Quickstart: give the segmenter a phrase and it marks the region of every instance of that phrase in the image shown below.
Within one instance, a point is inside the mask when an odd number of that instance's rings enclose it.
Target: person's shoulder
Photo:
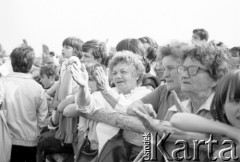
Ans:
[[[36,81],[33,79],[32,82],[32,84],[36,90],[45,91],[41,84]]]
[[[153,91],[145,86],[139,86],[141,87],[136,87],[133,91],[133,92],[138,93],[144,92],[145,93],[149,93]]]
[[[168,92],[167,85],[165,84],[161,85],[159,85],[155,90],[155,91],[159,91],[157,92],[161,94],[163,93],[166,94],[171,92],[169,90]]]

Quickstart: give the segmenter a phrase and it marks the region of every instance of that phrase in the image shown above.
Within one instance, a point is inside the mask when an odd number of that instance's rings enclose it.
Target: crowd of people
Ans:
[[[240,62],[240,47],[227,48],[221,41],[209,41],[208,32],[204,29],[194,29],[192,33],[192,43],[176,41],[161,46],[150,37],[132,38],[123,39],[116,46],[116,52],[109,54],[107,48],[107,42],[101,41],[95,39],[84,42],[78,37],[69,37],[63,40],[62,47],[62,58],[58,66],[53,62],[41,64],[38,71],[33,70],[35,53],[33,49],[26,43],[12,50],[10,57],[13,72],[1,77],[1,89],[0,94],[1,110],[6,110],[6,122],[12,138],[11,155],[8,159],[12,162],[43,162],[47,161],[82,162],[118,162],[122,161],[127,162],[134,161],[143,148],[143,133],[126,130],[101,122],[85,118],[82,114],[92,115],[102,109],[131,116],[137,116],[147,130],[153,133],[159,130],[153,120],[164,121],[171,126],[183,131],[183,133],[190,132],[213,133],[234,140],[238,146],[240,126],[240,81],[240,72],[239,68]],[[211,161],[206,153],[201,153],[199,161]],[[157,155],[159,161],[167,161],[159,151]],[[174,150],[174,144],[166,144],[166,150]],[[240,147],[237,147],[236,154],[240,156]],[[218,148],[216,148],[212,154],[216,155]],[[218,157],[218,161],[223,160]]]

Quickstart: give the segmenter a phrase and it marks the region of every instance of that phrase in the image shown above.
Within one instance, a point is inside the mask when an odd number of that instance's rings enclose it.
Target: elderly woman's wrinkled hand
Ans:
[[[132,104],[128,106],[127,110],[127,114],[134,116],[138,116],[137,112],[136,114],[136,110],[137,110],[154,118],[158,117],[157,116],[157,115],[151,104],[146,104],[142,103],[139,99],[139,101],[136,101],[132,103]]]
[[[88,82],[88,78],[89,78],[86,68],[84,64],[78,65],[74,63],[73,63],[70,68],[71,68],[71,70],[72,76],[75,82],[79,85],[83,87],[87,86]]]
[[[140,120],[148,131],[149,132],[158,132],[158,127],[157,127],[158,125],[157,124],[151,116],[145,114],[137,109],[132,110],[134,111],[136,115]]]
[[[148,132],[156,132],[163,133],[161,132],[170,133],[175,133],[177,132],[178,134],[182,134],[182,131],[179,130],[174,128],[175,127],[172,127],[171,123],[167,121],[162,121],[155,119],[154,119],[150,116],[145,114],[138,110],[134,110],[138,117],[141,121],[145,127]]]
[[[108,90],[106,89],[110,88],[109,84],[108,73],[108,68],[106,73],[105,73],[102,67],[97,67],[96,72],[96,78],[98,85],[99,90]]]

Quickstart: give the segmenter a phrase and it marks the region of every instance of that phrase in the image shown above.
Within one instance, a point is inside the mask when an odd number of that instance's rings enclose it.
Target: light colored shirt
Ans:
[[[210,111],[210,108],[212,100],[214,96],[214,93],[212,93],[207,99],[200,107],[195,113],[193,111],[192,104],[190,99],[181,102],[181,103],[183,107],[183,112],[191,113],[204,117],[209,119],[213,119],[212,118]],[[170,108],[169,109],[166,115],[164,120],[170,121],[169,120],[171,119],[172,115],[178,112],[176,107],[175,105]],[[171,143],[165,143],[164,147],[167,152],[172,152],[175,148],[176,150],[176,145],[172,144],[176,142],[172,141]],[[203,162],[208,161],[208,160],[206,152],[200,151],[199,154],[199,161]],[[194,152],[190,149],[188,154],[192,157],[193,157]],[[190,161],[185,159],[184,159],[181,161]],[[182,154],[179,154],[179,156],[182,156]],[[177,160],[172,160],[175,161]]]
[[[90,103],[89,105],[84,108],[86,109],[77,109],[85,113],[92,114],[96,111],[100,109],[104,109],[113,110],[123,113],[126,113],[127,109],[127,106],[131,104],[134,101],[138,100],[147,94],[151,92],[151,90],[146,88],[147,87],[136,87],[135,89],[131,90],[131,91],[128,95],[119,94],[119,100],[115,108],[112,108],[99,91],[92,94],[91,93]],[[100,153],[105,143],[115,135],[117,134],[120,128],[115,127],[104,123],[99,122],[96,126],[97,137],[98,139],[99,147],[98,145],[99,153]],[[132,138],[132,131],[126,131],[126,135],[127,137],[130,133]],[[117,91],[116,87],[112,89],[116,91],[117,93]],[[90,138],[89,136],[89,140],[91,141]],[[80,121],[79,124],[81,124]],[[96,129],[95,128],[91,128],[94,129]],[[143,137],[140,135],[139,135],[139,136]]]
[[[214,93],[212,93],[207,99],[200,107],[195,113],[193,112],[192,103],[191,105],[191,100],[189,99],[181,102],[181,103],[183,107],[183,112],[192,113],[209,119],[212,119],[212,117],[210,113],[210,108],[212,100],[214,96]],[[178,112],[176,107],[175,105],[170,108],[169,108],[167,113],[164,119],[164,120],[169,121],[170,121],[170,120],[173,115],[174,114]]]
[[[46,120],[48,110],[47,105],[47,100],[46,95],[42,86],[35,81],[30,74],[20,73],[16,73],[15,72],[8,74],[5,78],[5,97],[3,101],[3,106],[7,111],[7,122],[11,133],[13,137],[13,145],[28,146],[37,146],[37,139],[40,133],[40,129],[47,126]]]

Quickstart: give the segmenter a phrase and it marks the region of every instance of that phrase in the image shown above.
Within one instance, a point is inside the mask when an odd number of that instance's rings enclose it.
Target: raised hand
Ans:
[[[70,65],[70,67],[72,75],[73,78],[76,83],[81,86],[84,87],[88,85],[88,81],[89,77],[85,66],[84,64],[78,65],[76,63],[72,63],[74,64]]]
[[[108,73],[108,68],[106,73],[105,73],[102,67],[97,67],[96,70],[96,78],[98,85],[99,90],[106,90],[110,87],[109,84]]]

